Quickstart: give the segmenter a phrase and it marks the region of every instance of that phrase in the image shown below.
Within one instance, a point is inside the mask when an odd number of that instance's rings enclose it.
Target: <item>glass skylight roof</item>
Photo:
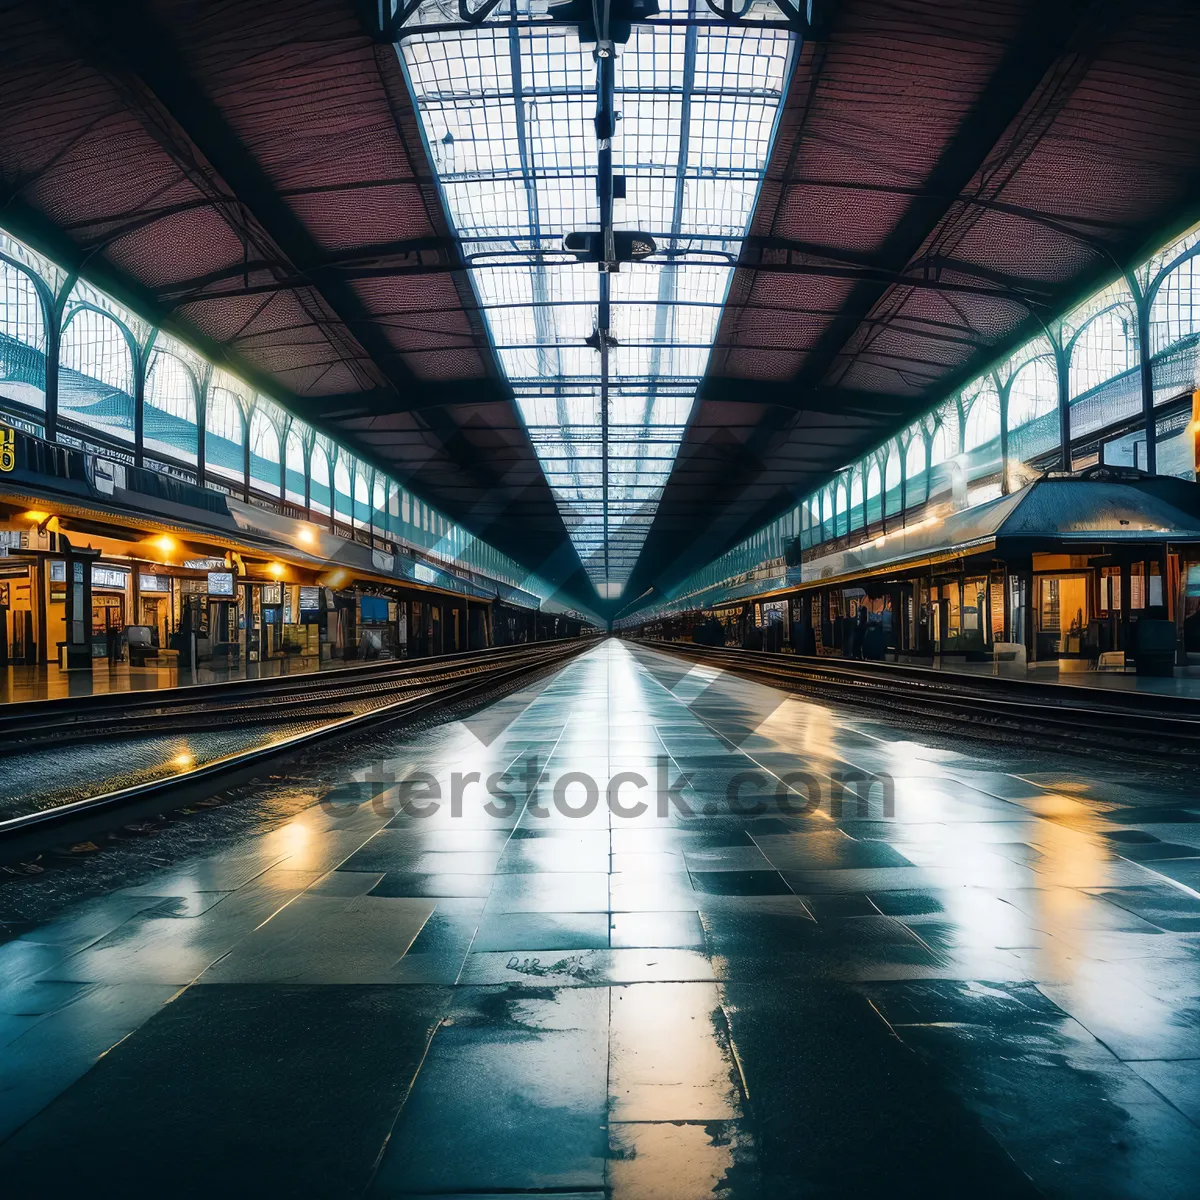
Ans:
[[[499,358],[580,559],[602,598],[619,596],[637,561],[673,464],[713,342],[736,259],[762,179],[790,64],[792,34],[783,29],[724,24],[696,0],[660,0],[660,17],[635,26],[628,44],[617,47],[613,170],[627,180],[627,198],[615,202],[614,227],[651,234],[659,252],[639,264],[624,263],[611,278],[612,314],[608,383],[602,382],[599,352],[584,344],[597,327],[599,269],[562,252],[563,234],[598,229],[596,111],[597,68],[593,44],[581,45],[575,27],[546,24],[545,4],[531,12],[529,0],[506,0],[478,27],[421,32],[422,25],[459,22],[458,6],[445,1],[424,7],[399,47],[436,172]]]

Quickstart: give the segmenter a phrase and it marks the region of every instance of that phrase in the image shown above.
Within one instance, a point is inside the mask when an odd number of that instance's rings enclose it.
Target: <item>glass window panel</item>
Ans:
[[[27,272],[0,259],[0,395],[29,407],[41,410],[45,408],[46,364],[46,328],[41,300],[32,278]]]
[[[371,491],[366,472],[362,467],[358,467],[355,472],[354,483],[354,498],[353,511],[354,523],[356,527],[369,528],[371,523]]]
[[[919,429],[912,434],[906,452],[906,481],[905,496],[908,506],[915,506],[925,502],[928,497],[928,486],[927,465],[928,449],[923,433]]]
[[[1090,320],[1077,336],[1071,352],[1069,380],[1072,400],[1098,386],[1114,376],[1133,369],[1138,364],[1138,345],[1136,319],[1132,311],[1122,306],[1101,313]]]
[[[135,386],[133,353],[124,331],[114,318],[91,307],[78,307],[69,316],[61,338],[59,358],[59,413],[87,425],[99,432],[126,441],[133,441],[135,426]]]
[[[143,419],[143,444],[152,454],[175,459],[195,467],[198,460],[197,382],[190,368],[176,355],[157,348],[151,353],[146,380]]]
[[[301,432],[298,422],[293,422],[288,431],[285,448],[285,497],[288,501],[301,505],[305,505],[305,456],[304,437]]]
[[[310,506],[314,511],[327,515],[331,515],[332,497],[328,454],[322,445],[317,444],[312,447],[310,466],[310,479],[311,495]]]
[[[280,447],[278,430],[272,417],[260,407],[256,407],[250,422],[250,474],[252,486],[257,490],[276,496],[280,496]]]
[[[1150,318],[1150,341],[1152,354],[1157,354],[1179,341],[1200,331],[1200,269],[1196,257],[1187,259],[1169,273],[1160,283],[1151,307]]]
[[[400,50],[451,217],[473,269],[472,278],[499,357],[571,535],[597,587],[619,591],[636,559],[690,414],[695,388],[705,371],[731,276],[728,266],[663,258],[625,266],[611,278],[613,348],[609,356],[607,513],[603,461],[599,353],[584,344],[596,327],[599,289],[597,268],[556,258],[564,233],[598,228],[594,130],[596,69],[591,51],[570,28],[525,25],[520,7],[511,32],[492,27],[406,39]],[[616,204],[616,227],[651,232],[663,248],[691,246],[696,238],[723,238],[722,251],[736,255],[756,198],[787,73],[792,38],[781,30],[726,28],[698,32],[690,54],[687,26],[642,25],[619,51],[616,66],[617,108],[622,116],[612,143],[615,169],[626,176],[627,196]],[[671,0],[663,9],[687,15],[687,4]]]
[[[350,470],[352,462],[348,465],[346,453],[339,451],[334,468],[334,515],[348,524],[353,524],[353,503],[351,491],[352,485]]]
[[[228,386],[210,385],[206,406],[205,427],[205,470],[207,474],[242,483],[245,479],[245,437],[242,410],[238,396]]]

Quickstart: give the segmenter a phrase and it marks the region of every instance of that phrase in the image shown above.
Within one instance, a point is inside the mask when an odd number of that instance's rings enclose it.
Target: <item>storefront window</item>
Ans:
[[[958,583],[956,581],[941,585],[940,595],[945,623],[943,631],[943,639],[949,648],[953,648],[962,631],[962,623],[961,602]]]
[[[1119,567],[1102,567],[1100,573],[1100,582],[1098,602],[1098,609],[1104,615],[1121,610],[1121,573]]]
[[[1039,634],[1038,659],[1061,655],[1079,655],[1083,648],[1083,639],[1088,621],[1087,580],[1084,575],[1039,578],[1038,601]]]
[[[987,605],[987,581],[985,577],[966,578],[963,585],[962,630],[964,642],[969,644],[969,648],[981,648],[984,640],[985,630],[989,617]]]
[[[1145,564],[1141,562],[1133,563],[1130,570],[1130,586],[1131,602],[1130,606],[1132,610],[1142,610],[1146,605]]]
[[[1004,578],[1002,574],[993,574],[990,580],[991,636],[993,642],[1005,642],[1005,634]]]

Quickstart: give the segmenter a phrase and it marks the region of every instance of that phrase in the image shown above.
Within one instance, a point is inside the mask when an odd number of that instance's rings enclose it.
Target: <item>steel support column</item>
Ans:
[[[1061,469],[1070,473],[1072,466],[1069,379],[1069,359],[1056,338],[1053,342],[1055,356],[1057,391],[1057,402],[1061,451],[1060,456]]]
[[[1131,275],[1128,280],[1135,299],[1139,352],[1139,370],[1143,419],[1146,441],[1146,472],[1152,475],[1157,474],[1156,431],[1152,366],[1149,333],[1149,302],[1136,280]]]

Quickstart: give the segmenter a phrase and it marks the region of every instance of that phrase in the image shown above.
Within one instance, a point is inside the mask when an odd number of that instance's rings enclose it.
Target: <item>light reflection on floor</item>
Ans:
[[[610,1195],[627,1200],[807,1196],[1192,1196],[1199,1145],[1196,1062],[1200,1060],[1200,804],[1162,777],[1067,758],[1048,771],[1017,750],[924,743],[878,719],[838,712],[708,669],[608,640],[549,680],[472,718],[391,743],[310,809],[229,851],[181,863],[0,944],[0,1178],[23,1188],[69,1143],[76,1190],[210,1195],[219,1190],[304,1195]],[[849,782],[834,814],[834,781],[852,771],[895,780],[893,815],[874,786],[862,807]],[[624,772],[618,805],[647,804],[637,817],[613,812],[608,784]]]

